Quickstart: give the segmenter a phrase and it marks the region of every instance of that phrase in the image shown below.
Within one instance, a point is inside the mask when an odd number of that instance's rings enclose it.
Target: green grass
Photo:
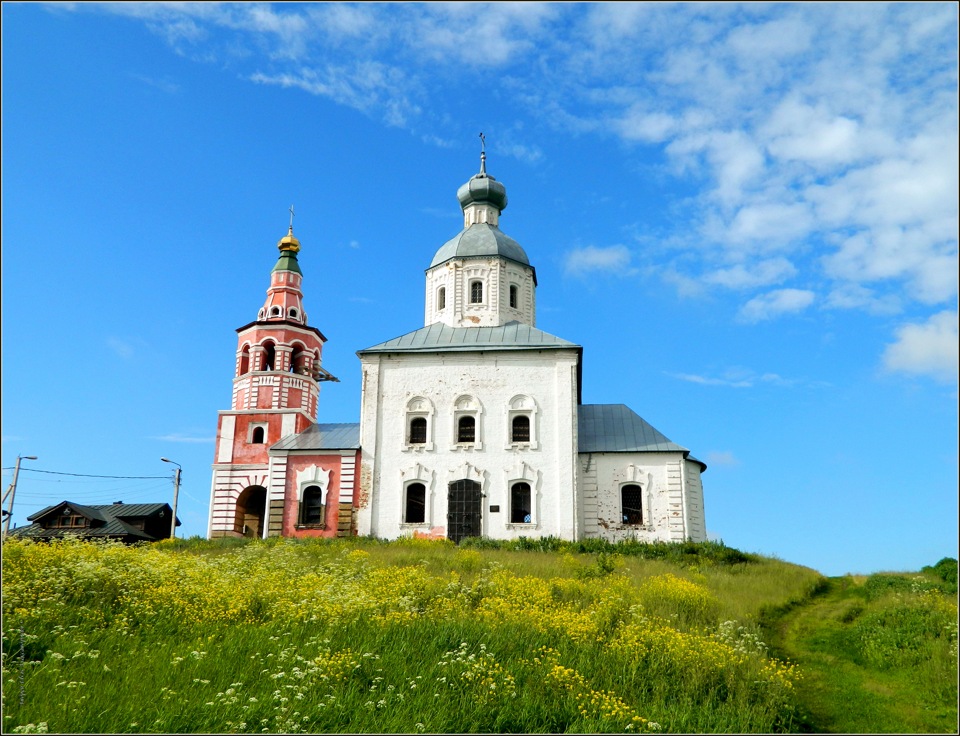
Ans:
[[[798,663],[805,675],[797,686],[805,730],[829,733],[955,733],[957,729],[957,610],[955,596],[943,594],[927,576],[879,574],[864,578],[831,578],[808,603],[768,616],[766,622],[773,651]]]
[[[538,540],[461,545],[423,540],[189,540],[138,548],[71,542],[43,545],[11,541],[3,545],[3,732],[128,733],[172,732],[529,733],[767,733],[829,728],[852,733],[899,730],[876,725],[903,724],[946,733],[956,715],[956,632],[940,625],[957,611],[955,601],[941,594],[939,568],[909,581],[827,581],[813,570],[733,550],[721,544],[619,545]],[[762,639],[776,636],[773,655]]]

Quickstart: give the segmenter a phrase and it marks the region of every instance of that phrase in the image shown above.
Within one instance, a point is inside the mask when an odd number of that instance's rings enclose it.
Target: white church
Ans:
[[[464,216],[463,229],[436,251],[425,272],[424,327],[357,352],[363,377],[359,424],[318,424],[319,383],[335,379],[321,368],[323,333],[307,324],[297,252],[301,249],[292,229],[279,241],[280,257],[271,274],[271,287],[255,321],[239,328],[232,408],[219,413],[208,536],[421,536],[459,541],[470,535],[498,539],[552,536],[570,540],[599,537],[614,541],[706,541],[701,475],[706,466],[623,404],[581,404],[581,346],[536,328],[536,273],[523,247],[500,229],[500,218],[508,203],[505,186],[487,173],[482,153],[480,171],[456,192]]]

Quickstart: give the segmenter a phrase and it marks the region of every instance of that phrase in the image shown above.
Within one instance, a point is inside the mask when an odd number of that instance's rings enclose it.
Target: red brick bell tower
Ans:
[[[279,441],[302,433],[316,424],[321,381],[338,380],[321,368],[322,347],[327,338],[316,328],[309,326],[302,302],[302,276],[297,257],[301,244],[293,234],[292,209],[289,232],[278,243],[280,256],[272,271],[266,298],[254,321],[239,328],[231,409],[219,412],[208,537],[245,536],[264,537],[282,533],[286,479],[286,457],[273,457],[268,450]]]

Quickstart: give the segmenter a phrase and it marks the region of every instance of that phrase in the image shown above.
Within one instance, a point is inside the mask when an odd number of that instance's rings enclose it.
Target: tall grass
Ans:
[[[763,607],[782,605],[808,591],[819,577],[815,572],[749,556],[719,545],[575,545],[557,540],[457,547],[443,541],[279,540],[264,542],[181,540],[141,548],[67,540],[45,544],[9,540],[3,544],[3,732],[268,732],[524,732],[768,732],[792,729],[797,668],[769,657],[755,623]]]

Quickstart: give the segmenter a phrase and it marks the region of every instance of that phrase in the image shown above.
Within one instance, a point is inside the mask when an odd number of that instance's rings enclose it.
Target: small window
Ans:
[[[427,439],[427,420],[423,417],[415,417],[410,421],[409,434],[409,444],[425,444]]]
[[[525,482],[514,483],[511,489],[511,498],[510,519],[511,523],[532,523],[531,504],[531,488],[529,484]]]
[[[530,442],[530,418],[525,415],[518,415],[513,417],[511,425],[511,442]]]
[[[473,304],[479,304],[483,303],[483,283],[480,281],[473,281],[470,285],[470,302]]]
[[[459,418],[457,425],[457,443],[474,443],[476,436],[476,419],[472,416],[463,416]]]
[[[295,319],[299,318],[298,317],[298,310],[295,308],[290,308],[288,313],[290,318]]]
[[[263,444],[265,440],[265,430],[263,426],[259,426],[254,428],[251,438],[251,444]]]
[[[325,513],[325,508],[323,502],[323,493],[321,488],[317,486],[310,486],[304,490],[303,499],[301,506],[301,523],[305,525],[322,526],[324,521]]]
[[[511,285],[509,289],[509,306],[514,309],[518,308],[518,287],[515,285]]]
[[[437,309],[442,311],[445,307],[445,287],[440,287],[438,291],[437,298]]]
[[[406,494],[404,521],[405,523],[418,524],[425,522],[425,486],[421,483],[412,483],[407,487]]]
[[[622,523],[632,525],[639,525],[643,523],[642,516],[642,491],[639,485],[629,484],[631,485],[624,485],[621,489],[622,511]]]
[[[281,308],[277,306],[274,306],[271,310],[271,316],[280,316],[281,314]]]

